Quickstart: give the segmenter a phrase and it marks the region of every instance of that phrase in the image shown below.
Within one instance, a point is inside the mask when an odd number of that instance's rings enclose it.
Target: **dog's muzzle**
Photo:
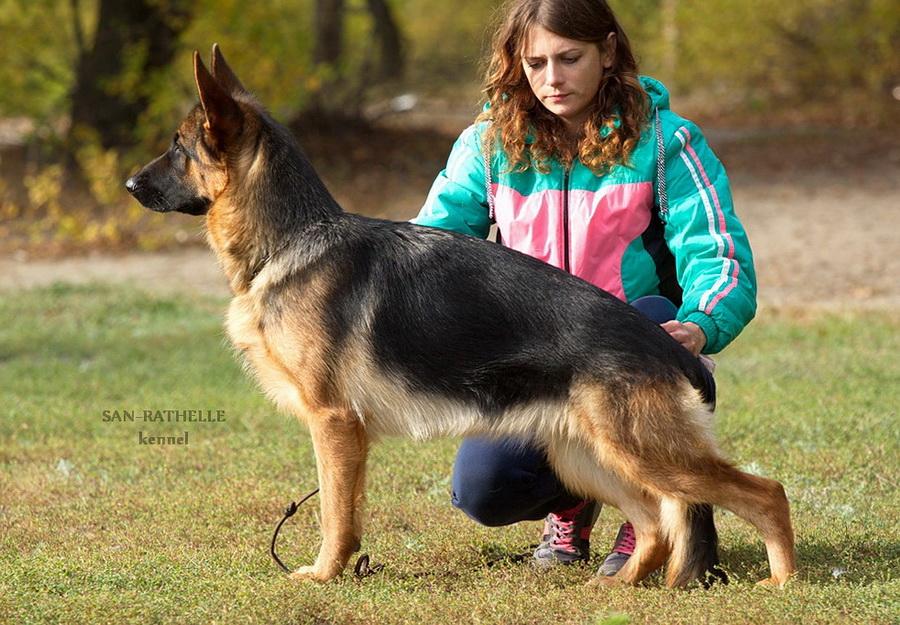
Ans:
[[[168,212],[169,209],[160,192],[146,185],[142,180],[140,174],[136,174],[128,179],[125,183],[126,190],[141,204],[147,208],[159,212]]]

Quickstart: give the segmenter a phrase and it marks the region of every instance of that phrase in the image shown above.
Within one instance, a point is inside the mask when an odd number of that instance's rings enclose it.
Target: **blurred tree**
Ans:
[[[0,0],[0,85],[0,117],[10,116],[27,117],[33,121],[39,135],[46,136],[52,134],[54,123],[69,106],[68,100],[77,51],[68,26],[72,23],[72,8],[68,0],[34,0],[30,2],[19,0]],[[83,37],[93,37],[93,24],[89,23]],[[84,19],[90,10],[84,7],[79,18]]]
[[[96,34],[90,45],[86,44],[80,22],[79,0],[70,0],[73,9],[75,38],[78,54],[74,85],[72,89],[70,140],[82,141],[86,131],[95,135],[104,148],[131,146],[137,141],[136,129],[139,118],[148,105],[152,96],[143,85],[150,74],[169,66],[178,47],[179,36],[189,22],[191,4],[186,0],[128,0],[100,0]]]
[[[322,88],[313,99],[313,107],[317,115],[337,113],[341,115],[356,115],[365,91],[375,85],[386,82],[395,82],[403,78],[405,62],[401,33],[391,7],[386,0],[365,0],[364,5],[354,4],[347,5],[344,0],[315,0],[314,13],[315,44],[313,51],[313,63],[324,78]],[[358,18],[360,14],[367,14],[370,24],[363,49],[347,50],[344,44],[346,30],[360,28],[358,24],[348,23],[348,12]],[[377,53],[372,53],[372,48],[377,49]]]
[[[786,14],[770,18],[770,30],[778,36],[782,45],[781,64],[791,75],[798,94],[804,97],[836,98],[848,91],[886,95],[900,78],[900,10],[896,0],[808,0]]]
[[[377,81],[386,81],[403,79],[405,71],[405,56],[402,36],[392,11],[386,0],[367,0],[368,9],[372,17],[375,36],[379,44],[380,50],[379,62],[373,77]]]
[[[780,110],[799,119],[805,115],[847,124],[884,122],[897,124],[899,108],[890,91],[900,78],[900,4],[895,0],[799,0],[789,3],[778,0],[756,0],[752,2],[736,2],[732,0],[679,0],[678,17],[681,34],[678,45],[680,61],[674,84],[681,91],[706,92],[708,100],[721,110],[766,111]]]
[[[663,51],[662,68],[664,76],[668,77],[672,77],[676,75],[678,63],[678,25],[677,18],[678,0],[662,0],[661,7]]]
[[[345,6],[343,0],[316,0],[314,9],[315,37],[315,46],[313,52],[313,63],[318,64],[327,64],[334,65],[338,63],[343,52],[343,39]]]
[[[421,89],[450,92],[458,91],[459,87],[480,79],[478,63],[494,30],[495,13],[500,2],[496,0],[457,0],[451,3],[444,0],[394,0],[400,27],[406,38],[408,50],[407,64],[409,81]]]

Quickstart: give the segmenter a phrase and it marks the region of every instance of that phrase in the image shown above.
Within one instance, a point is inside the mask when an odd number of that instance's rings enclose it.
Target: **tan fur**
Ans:
[[[338,352],[325,320],[327,296],[339,277],[326,270],[306,274],[302,283],[287,280],[305,267],[303,257],[270,250],[260,257],[261,226],[254,222],[254,203],[266,200],[257,179],[266,166],[264,153],[254,152],[256,125],[253,106],[237,98],[247,118],[240,145],[231,146],[227,158],[215,159],[203,147],[202,137],[193,137],[202,161],[188,172],[194,185],[214,200],[207,216],[208,237],[235,294],[227,315],[227,333],[273,402],[308,425],[315,449],[320,489],[323,541],[315,564],[296,570],[294,578],[324,581],[340,574],[360,540],[366,457],[370,442],[382,435],[403,435],[421,439],[444,435],[514,436],[544,448],[557,475],[573,492],[615,505],[631,519],[638,536],[638,550],[615,578],[597,583],[637,583],[663,563],[672,551],[668,580],[676,580],[684,561],[686,504],[710,503],[726,507],[754,525],[764,536],[772,574],[769,583],[784,584],[795,569],[788,504],[780,483],[740,472],[720,457],[710,431],[711,413],[685,378],[668,382],[639,379],[604,381],[584,376],[572,382],[568,398],[515,407],[488,419],[475,408],[442,396],[413,392],[374,365],[371,318],[360,319],[355,335],[344,337]],[[231,75],[223,59],[216,57],[223,75]],[[275,296],[281,306],[267,308]]]
[[[321,316],[322,305],[317,305],[324,296],[322,281],[313,280],[303,293],[296,293],[296,305],[282,322],[266,327],[263,318],[264,312],[261,299],[266,290],[258,289],[235,296],[229,307],[226,323],[227,334],[236,348],[242,352],[265,392],[282,410],[307,420],[307,415],[316,414],[327,408],[336,409],[347,404],[338,404],[334,397],[333,378],[324,367],[328,346]]]
[[[682,500],[663,496],[660,500],[660,513],[659,517],[661,533],[670,548],[667,570],[666,583],[670,587],[676,584],[680,574],[686,568],[689,556],[686,538],[691,530],[687,522],[688,504]]]
[[[323,411],[308,419],[317,461],[321,503],[321,517],[323,540],[317,559],[312,566],[301,567],[292,574],[292,578],[326,581],[340,574],[344,569],[351,554],[359,548],[362,528],[361,517],[368,441],[364,428],[353,415],[345,411]]]
[[[253,137],[257,131],[256,115],[247,115],[244,139],[239,146],[233,146],[231,153],[226,161],[219,160],[209,151],[201,137],[196,137],[194,144],[201,159],[201,166],[190,168],[188,173],[194,185],[203,195],[212,199],[213,204],[207,215],[207,239],[226,275],[234,292],[241,293],[249,288],[256,259],[251,255],[259,242],[261,235],[245,210],[246,205],[253,201],[254,181],[253,173],[265,168],[265,153],[254,149]],[[253,107],[238,102],[239,106],[249,113]],[[186,128],[184,132],[197,132]]]
[[[201,131],[202,111],[196,111],[187,117],[179,126],[178,133],[183,143],[191,147],[198,159],[196,163],[192,160],[188,160],[186,166],[186,181],[201,195],[214,199],[219,198],[228,185],[228,168],[216,158],[205,143]]]

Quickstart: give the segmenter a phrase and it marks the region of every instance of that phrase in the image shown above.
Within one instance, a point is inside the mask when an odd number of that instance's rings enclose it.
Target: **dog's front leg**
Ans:
[[[352,553],[359,548],[361,536],[361,511],[364,495],[365,464],[368,448],[367,436],[363,426],[353,413],[346,411],[319,415],[308,420],[316,456],[321,504],[321,523],[323,539],[315,565],[301,567],[290,576],[295,579],[311,579],[317,581],[326,581],[340,575]]]

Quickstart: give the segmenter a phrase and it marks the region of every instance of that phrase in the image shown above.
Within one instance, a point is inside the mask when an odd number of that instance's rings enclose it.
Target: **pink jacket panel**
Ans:
[[[564,243],[562,211],[563,199],[563,191],[543,191],[524,196],[513,188],[494,184],[495,219],[504,245],[539,259],[561,269],[564,265],[563,253]]]
[[[635,183],[605,186],[596,191],[568,190],[568,233],[563,232],[564,191],[538,191],[526,197],[507,186],[494,185],[495,217],[504,245],[564,269],[563,255],[567,237],[571,273],[625,300],[625,294],[621,275],[622,259],[628,246],[645,231],[650,222],[653,199],[652,182]]]

